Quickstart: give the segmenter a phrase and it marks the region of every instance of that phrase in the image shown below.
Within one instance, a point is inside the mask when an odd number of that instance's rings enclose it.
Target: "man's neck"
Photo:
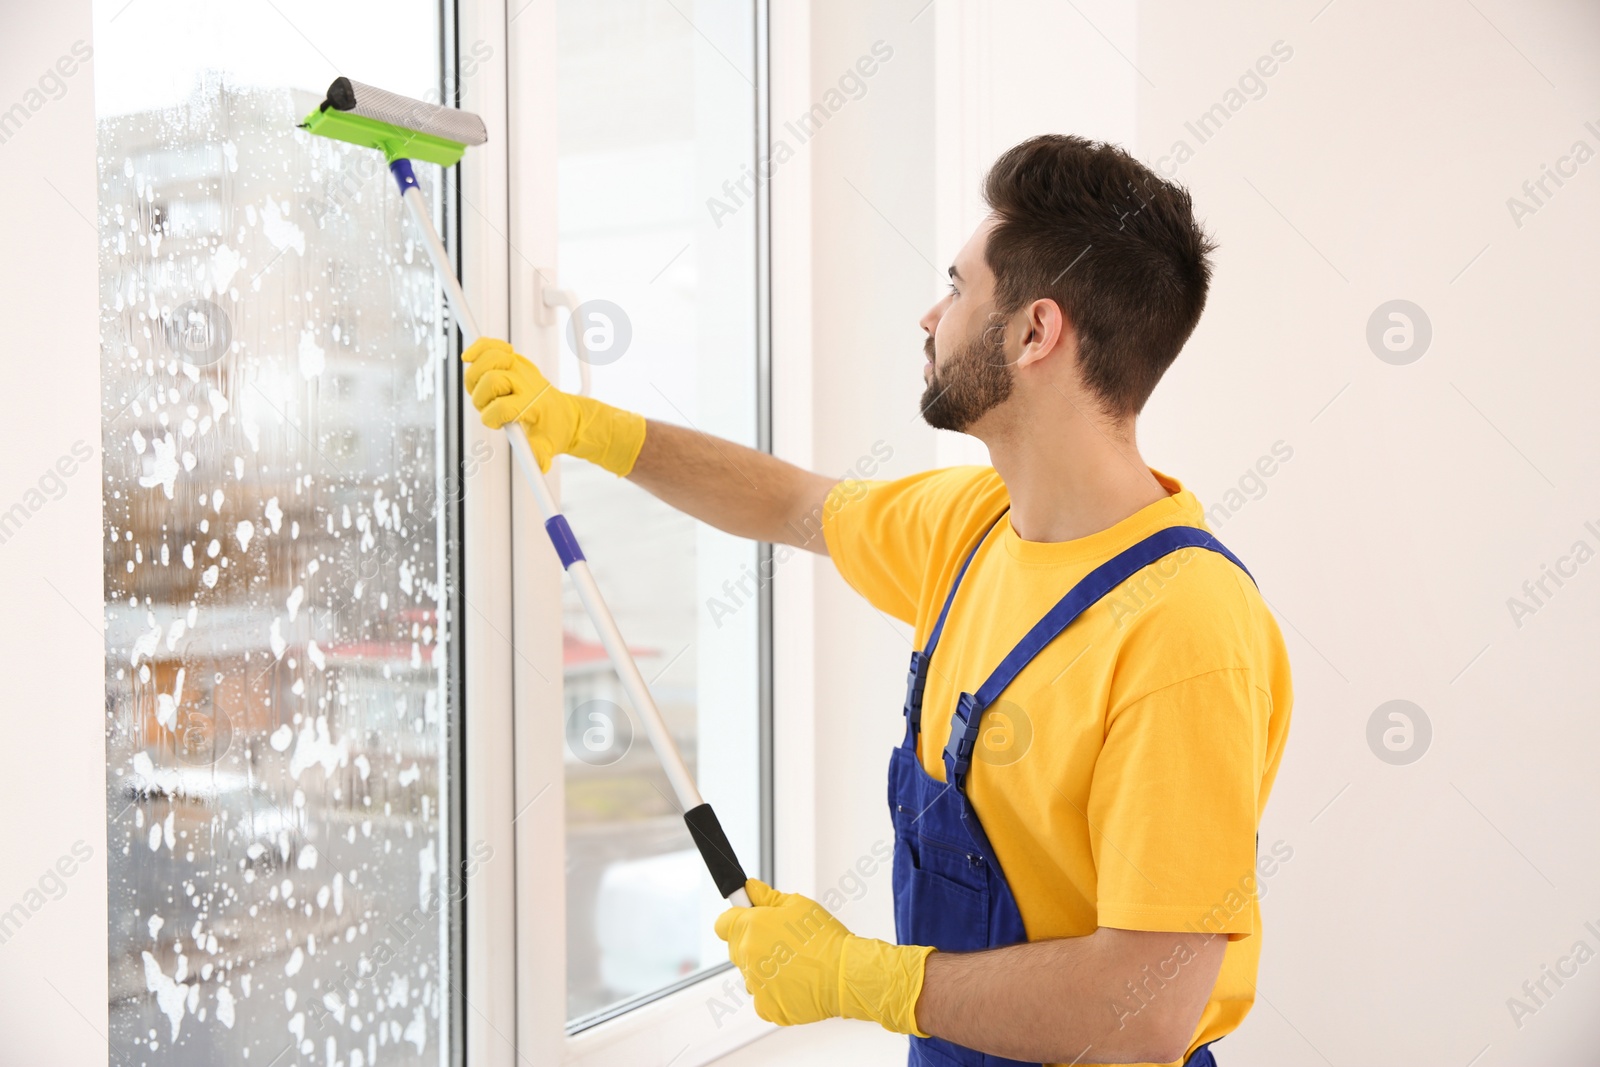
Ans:
[[[987,441],[992,463],[1007,488],[1011,504],[1010,523],[1021,539],[1039,542],[1067,542],[1104,530],[1169,495],[1141,458],[1130,425],[1119,433],[1080,416],[1047,427],[1033,426],[1027,434],[1003,434]]]

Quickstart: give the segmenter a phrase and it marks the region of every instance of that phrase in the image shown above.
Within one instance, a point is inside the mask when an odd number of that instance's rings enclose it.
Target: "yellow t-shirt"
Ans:
[[[1228,934],[1221,971],[1189,1049],[1233,1031],[1253,1005],[1259,950],[1257,831],[1287,737],[1292,695],[1287,653],[1277,624],[1249,576],[1219,553],[1192,547],[1156,561],[1087,610],[1030,663],[985,714],[967,791],[1014,894],[1030,940],[1089,935],[1098,927]],[[943,752],[958,694],[975,691],[1031,627],[1087,572],[1158,529],[1176,525],[1206,527],[1200,502],[1174,479],[1152,471],[1170,495],[1103,531],[1065,543],[1024,542],[1001,516],[964,578],[928,672],[918,756],[929,775],[944,781]],[[847,582],[881,611],[915,626],[915,647],[922,648],[965,556],[1009,503],[1006,488],[992,467],[957,467],[886,482],[844,481],[829,494],[823,529],[831,558]],[[1146,978],[1144,1000],[1154,995],[1159,979]],[[1140,1001],[1130,992],[1124,1009],[1136,1013]]]

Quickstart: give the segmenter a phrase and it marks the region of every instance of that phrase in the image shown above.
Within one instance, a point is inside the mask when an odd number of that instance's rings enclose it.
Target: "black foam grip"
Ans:
[[[745,886],[746,876],[714,812],[708,803],[703,803],[684,813],[684,820],[721,896],[725,899]]]

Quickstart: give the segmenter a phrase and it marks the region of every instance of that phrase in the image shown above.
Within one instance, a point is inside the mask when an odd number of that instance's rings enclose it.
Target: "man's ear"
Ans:
[[[1075,334],[1058,303],[1052,299],[1038,299],[1019,309],[1022,347],[1015,362],[1017,368],[1022,369],[1033,365],[1068,347],[1075,348]]]

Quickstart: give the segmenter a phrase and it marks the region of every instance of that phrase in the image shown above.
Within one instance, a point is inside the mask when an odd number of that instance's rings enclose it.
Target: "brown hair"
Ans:
[[[1208,254],[1216,248],[1193,217],[1192,198],[1183,187],[1160,178],[1119,147],[1074,136],[1046,134],[1021,143],[998,157],[985,178],[982,195],[998,220],[987,241],[986,259],[996,278],[996,311],[1004,318],[1031,300],[1054,299],[1076,332],[1083,382],[1101,401],[1108,415],[1137,415],[1193,331],[1205,304],[1211,270]]]

